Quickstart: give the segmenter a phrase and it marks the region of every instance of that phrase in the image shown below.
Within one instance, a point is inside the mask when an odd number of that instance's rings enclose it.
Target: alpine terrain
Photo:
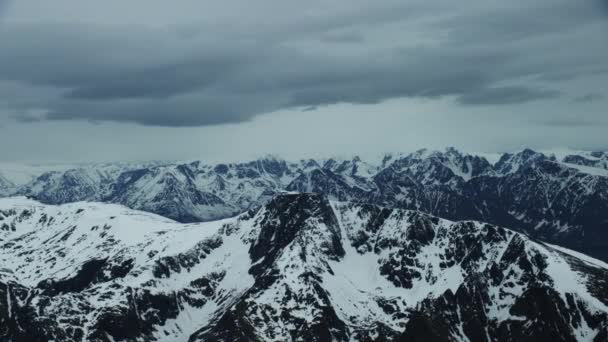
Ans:
[[[608,0],[458,1],[394,0],[335,0],[301,1],[0,0],[0,342],[608,342],[608,90]]]
[[[202,223],[179,223],[167,218],[113,204],[81,202],[52,206],[19,196],[0,200],[0,341],[357,341],[608,341],[608,265],[603,262],[496,225],[474,221],[451,221],[419,211],[333,200],[319,193],[279,193],[258,206],[232,218]],[[489,172],[477,181],[487,184],[512,181]],[[407,165],[394,163],[388,172]],[[348,188],[365,189],[349,183]]]
[[[608,260],[608,152],[559,151],[542,153],[528,149],[515,153],[507,153],[493,157],[464,153],[452,148],[441,151],[422,150],[409,154],[389,154],[367,161],[357,157],[287,161],[271,156],[248,162],[209,164],[199,161],[185,163],[109,164],[90,165],[47,172],[21,184],[0,178],[0,196],[24,195],[49,204],[59,204],[80,201],[98,201],[122,204],[134,209],[148,211],[182,222],[198,222],[228,218],[262,205],[275,194],[284,191],[322,193],[332,200],[374,204],[379,206],[420,211],[451,220],[476,220],[511,228],[542,240],[576,250],[603,260]]]

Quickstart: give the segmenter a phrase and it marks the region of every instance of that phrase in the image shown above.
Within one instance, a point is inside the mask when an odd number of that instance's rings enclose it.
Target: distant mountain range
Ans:
[[[281,193],[236,217],[213,222],[184,224],[150,213],[132,210],[115,204],[81,202],[50,206],[24,197],[0,198],[0,341],[25,342],[35,341],[94,342],[131,341],[404,341],[608,341],[608,264],[579,253],[535,240],[523,234],[491,224],[474,221],[454,222],[416,211],[329,200],[326,195],[310,193]],[[438,194],[463,191],[475,179],[484,184],[507,186],[523,175],[537,174],[532,183],[541,184],[558,170],[577,180],[582,173],[528,152],[502,159],[513,165],[502,172],[475,157],[461,157],[454,151],[438,154],[423,153],[389,160],[379,171],[370,172],[360,160],[327,164],[327,168],[305,163],[297,174],[286,162],[266,160],[248,164],[207,167],[196,165],[155,168],[121,173],[106,189],[108,195],[117,190],[115,184],[136,184],[146,177],[163,180],[154,190],[177,189],[198,177],[193,169],[212,175],[208,186],[218,186],[214,201],[221,204],[228,198],[225,191],[238,183],[257,191],[273,181],[326,190],[335,197],[357,194],[380,191],[379,202],[405,203],[417,190],[396,192],[405,184],[436,186]],[[515,201],[528,200],[527,194],[514,193],[505,198]],[[378,186],[386,179],[396,179],[389,192]],[[463,207],[467,205],[441,204],[435,208]],[[49,178],[67,180],[71,172]],[[511,215],[520,215],[519,206],[512,206]],[[90,180],[106,179],[102,171]],[[426,206],[426,199],[411,204]],[[489,213],[490,204],[478,213]],[[214,182],[219,174],[226,182]],[[193,181],[191,190],[202,185]],[[526,164],[534,157],[537,165]]]
[[[481,155],[463,153],[453,148],[442,151],[421,150],[410,154],[388,154],[373,162],[356,157],[287,161],[279,158],[269,157],[247,162],[221,164],[207,164],[203,162],[133,164],[125,163],[89,165],[41,174],[25,184],[16,185],[0,177],[0,195],[24,195],[49,204],[58,204],[79,201],[97,201],[122,204],[134,209],[149,211],[183,222],[208,221],[230,217],[264,204],[274,195],[283,191],[325,194],[330,200],[373,204],[391,208],[417,210],[451,220],[476,220],[512,228],[536,238],[580,251],[608,261],[608,152],[542,153],[527,149],[520,152],[501,154],[494,163]]]

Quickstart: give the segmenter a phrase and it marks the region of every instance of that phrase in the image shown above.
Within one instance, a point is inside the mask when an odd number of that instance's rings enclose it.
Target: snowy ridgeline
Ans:
[[[319,194],[284,193],[269,199],[265,205],[232,218],[206,223],[182,224],[160,216],[112,204],[80,202],[56,206],[21,198],[0,199],[0,328],[1,341],[233,341],[237,340],[266,341],[367,341],[371,340],[410,341],[413,335],[424,340],[534,341],[604,341],[608,339],[608,264],[575,252],[532,240],[522,234],[493,225],[471,221],[453,222],[416,211],[383,208],[373,205],[331,201]]]
[[[182,222],[210,221],[231,217],[263,205],[274,195],[282,191],[322,193],[332,200],[357,202],[420,211],[451,220],[476,220],[516,229],[542,240],[579,251],[608,261],[608,154],[601,152],[550,151],[543,153],[527,150],[511,154],[492,155],[466,154],[449,147],[444,151],[421,150],[410,154],[389,154],[367,160],[357,157],[286,161],[272,156],[248,162],[217,164],[208,164],[198,161],[186,163],[115,163],[88,165],[46,172],[21,185],[0,177],[0,195],[24,195],[48,204],[57,204],[81,201],[96,201],[121,204],[133,209],[148,211]]]

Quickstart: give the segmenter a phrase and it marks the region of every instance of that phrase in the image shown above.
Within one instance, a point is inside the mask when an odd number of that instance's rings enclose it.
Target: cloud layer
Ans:
[[[607,7],[605,1],[542,0],[533,2],[473,1],[462,4],[442,0],[431,4],[419,1],[357,1],[353,3],[344,1],[330,2],[314,1],[310,7],[302,8],[294,2],[286,6],[272,0],[250,13],[246,2],[230,1],[227,6],[208,13],[204,5],[193,5],[202,18],[182,23],[178,14],[172,23],[160,25],[111,22],[59,20],[12,20],[7,12],[0,30],[0,96],[0,114],[22,122],[53,120],[76,120],[130,122],[155,126],[202,126],[246,121],[259,114],[294,108],[310,109],[333,104],[373,104],[396,98],[454,98],[454,106],[504,106],[576,96],[567,89],[568,82],[606,74],[608,70],[608,45],[605,40]],[[575,104],[604,98],[594,90],[591,96],[576,97]],[[214,22],[213,16],[222,12],[225,22]],[[142,12],[147,11],[146,2],[139,2]],[[67,0],[57,4],[70,8]],[[591,89],[581,89],[579,93],[590,93]]]

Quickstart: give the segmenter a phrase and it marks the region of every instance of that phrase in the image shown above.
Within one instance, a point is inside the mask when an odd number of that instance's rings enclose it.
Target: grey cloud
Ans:
[[[67,97],[96,99],[125,97],[168,96],[185,92],[213,82],[221,76],[225,76],[228,69],[240,63],[246,63],[251,47],[244,44],[229,45],[212,41],[190,41],[186,39],[179,39],[165,31],[129,31],[123,32],[119,29],[106,29],[101,27],[54,25],[37,25],[12,27],[0,30],[0,47],[4,51],[0,56],[0,79],[26,82],[35,85],[46,85],[69,89]],[[189,44],[202,45],[198,50]]]
[[[509,86],[507,87],[495,87],[489,88],[463,95],[458,98],[458,101],[464,104],[473,105],[501,105],[522,103],[537,100],[559,97],[560,93],[554,90],[549,90],[537,89],[520,86]]]
[[[540,36],[560,34],[592,23],[605,21],[606,15],[603,9],[605,0],[591,0],[580,2],[574,2],[567,0],[555,0],[553,1],[537,1],[524,4],[518,1],[495,8],[489,8],[476,12],[452,16],[438,21],[438,26],[448,30],[450,41],[455,44],[466,42],[472,44],[485,44],[499,41],[506,42]]]
[[[364,38],[362,34],[358,32],[349,31],[347,32],[330,32],[326,34],[322,37],[322,41],[330,43],[360,43],[364,42]]]
[[[121,74],[117,73],[112,78],[99,82],[87,84],[79,84],[64,95],[68,98],[79,99],[98,100],[128,98],[164,98],[207,87],[219,81],[229,69],[234,68],[234,63],[228,59],[224,60],[219,59],[211,61],[200,61],[162,66],[139,71],[126,71]]]
[[[593,102],[601,100],[602,100],[606,97],[602,94],[596,93],[590,93],[581,96],[575,97],[573,100],[574,102],[583,103]]]
[[[245,121],[257,114],[275,109],[277,104],[266,103],[266,97],[246,96],[232,96],[220,94],[190,93],[160,100],[156,99],[123,99],[108,101],[90,101],[86,100],[74,101],[61,101],[54,105],[52,110],[46,114],[45,119],[50,120],[70,120],[77,119],[95,121],[115,121],[132,122],[154,126],[192,126],[213,125]]]
[[[551,120],[537,121],[536,123],[543,126],[554,127],[558,128],[591,127],[599,127],[604,126],[608,123],[597,120],[591,120],[587,118],[556,118]]]
[[[457,15],[438,23],[432,19],[429,30],[449,28],[448,39],[414,47],[407,46],[406,42],[365,49],[362,32],[370,26],[382,29],[384,24],[401,20],[400,16],[410,20],[412,14],[397,3],[367,11],[357,11],[338,17],[328,15],[310,20],[318,25],[300,21],[286,27],[286,33],[261,23],[260,31],[228,33],[191,30],[181,31],[64,25],[9,26],[0,29],[0,81],[16,82],[24,86],[53,88],[58,95],[7,97],[8,105],[21,121],[54,120],[124,121],[156,126],[196,126],[247,121],[256,115],[294,107],[314,108],[339,103],[369,104],[402,97],[436,98],[453,95],[461,105],[505,105],[559,97],[561,93],[558,88],[566,71],[571,79],[607,66],[600,52],[591,56],[582,52],[587,44],[576,31],[587,28],[590,18],[595,20],[596,13],[561,0],[554,10],[558,13],[573,13],[562,24],[551,16],[542,16],[550,1],[531,8],[492,10],[495,15],[485,20],[486,10],[478,11],[476,15]],[[318,38],[330,47],[331,51],[299,46],[301,37]],[[417,3],[412,12],[432,16],[430,9]],[[387,32],[392,41],[400,42],[400,32]],[[546,54],[565,44],[569,46],[567,50]],[[364,49],[344,52],[340,49],[349,48]],[[533,84],[529,82],[530,77],[538,80]],[[501,12],[504,16],[495,21]]]
[[[8,6],[9,0],[0,0],[0,24],[2,24],[3,20],[5,15],[6,9]]]

